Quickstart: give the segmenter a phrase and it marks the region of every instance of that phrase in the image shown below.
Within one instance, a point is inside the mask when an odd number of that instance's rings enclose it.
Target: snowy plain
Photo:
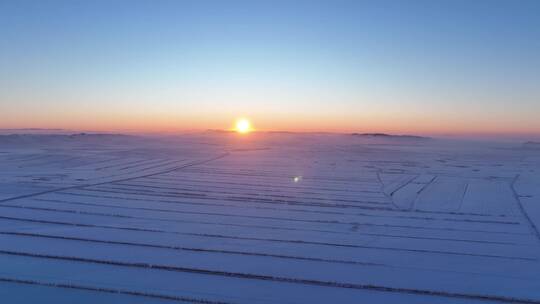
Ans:
[[[461,141],[377,135],[262,133],[243,135],[226,132],[205,132],[165,137],[84,134],[68,135],[0,135],[0,299],[6,303],[269,303],[540,303],[540,145],[533,144]]]

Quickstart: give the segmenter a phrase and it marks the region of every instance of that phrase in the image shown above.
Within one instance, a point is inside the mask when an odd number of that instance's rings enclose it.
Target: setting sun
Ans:
[[[236,123],[235,127],[235,131],[236,131],[240,133],[248,133],[252,131],[251,123],[246,119],[239,119]]]

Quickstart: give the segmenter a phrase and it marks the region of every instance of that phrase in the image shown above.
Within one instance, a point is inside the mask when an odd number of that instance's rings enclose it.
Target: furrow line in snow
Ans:
[[[229,194],[238,195],[263,197],[273,198],[271,197],[282,198],[287,198],[294,199],[299,197],[300,195],[294,195],[278,194],[280,189],[276,186],[275,191],[270,190],[266,191],[262,191],[256,190],[254,191],[248,188],[232,188],[222,187],[222,189],[226,189],[230,191],[216,190],[207,190],[210,189],[216,189],[216,187],[206,186],[200,186],[196,188],[188,187],[183,187],[183,185],[178,185],[174,187],[164,187],[160,186],[131,183],[114,183],[113,185],[128,187],[131,189],[131,187],[144,188],[181,191],[186,191],[190,192],[201,193]],[[347,196],[333,196],[330,194],[319,196],[312,196],[302,195],[302,199],[311,200],[322,200],[326,201],[330,200],[334,201],[355,202],[362,202],[362,200],[358,200],[348,199]],[[362,198],[373,199],[384,198],[381,193],[381,196],[361,196]],[[271,194],[263,193],[265,192],[269,192]],[[247,190],[251,190],[251,191],[244,192]]]
[[[351,226],[363,226],[386,227],[391,227],[411,229],[416,229],[440,231],[460,231],[469,232],[492,233],[515,234],[521,234],[519,233],[513,233],[505,232],[474,229],[453,228],[447,227],[432,227],[417,225],[404,225],[367,222],[360,222],[356,221],[352,222],[342,222],[334,220],[308,220],[284,218],[275,217],[249,216],[222,214],[199,213],[195,212],[184,212],[186,213],[206,215],[214,215],[219,216],[221,215],[229,217],[235,217],[252,218],[261,219],[278,220],[290,222],[318,223],[323,224],[334,224],[348,227]],[[61,211],[61,209],[49,209],[41,207],[26,207],[30,209],[46,211]],[[14,205],[5,205],[0,205],[0,208],[4,207],[7,208],[24,208],[24,206]],[[83,212],[71,212],[74,213],[85,213]],[[329,231],[318,230],[325,232],[331,232]]]
[[[349,177],[339,178],[335,178],[316,176],[311,176],[304,179],[309,180],[323,181],[332,183],[340,185],[358,185],[358,183],[363,184],[372,184],[376,187],[378,183],[376,178],[365,178],[361,179]],[[258,173],[251,173],[229,172],[220,172],[213,170],[204,170],[198,169],[196,170],[186,170],[185,173],[195,173],[209,175],[217,175],[234,176],[257,177],[268,177],[272,179],[278,179],[283,180],[291,177],[287,175],[264,174]]]
[[[91,206],[112,208],[124,210],[140,210],[158,212],[184,214],[191,214],[212,215],[240,217],[245,217],[249,218],[252,216],[246,216],[230,214],[199,212],[185,211],[169,209],[155,208],[141,207],[137,207],[118,205],[103,204],[97,203],[76,202],[60,200],[50,199],[33,199],[34,201],[58,203],[63,204],[72,205]],[[397,216],[394,218],[418,219],[423,220],[425,218],[411,217],[401,217]],[[352,214],[356,216],[369,217],[378,217],[365,214]],[[493,242],[491,243],[508,244],[516,244],[509,242]],[[425,220],[438,220],[431,218],[427,218]],[[359,225],[355,222],[349,224],[354,225]],[[448,219],[440,219],[445,221]],[[487,223],[493,223],[492,221]],[[447,239],[450,240],[455,240],[453,239]]]
[[[80,191],[103,193],[100,195],[96,195],[85,193],[78,193],[59,191],[53,194],[76,196],[84,197],[105,198],[143,201],[150,202],[148,201],[178,204],[203,206],[220,206],[241,207],[223,203],[217,203],[181,201],[175,200],[173,201],[169,200],[155,199],[156,195],[138,194],[128,193],[116,191],[100,190],[83,188],[75,190]],[[341,210],[351,208],[355,208],[363,210],[388,211],[396,211],[392,208],[384,207],[348,205],[336,204],[313,204],[297,202],[298,203],[268,202],[267,201],[261,202],[257,201],[252,202],[248,201],[247,203],[282,206],[301,206],[323,208],[336,208]],[[205,201],[214,201],[221,202],[225,201],[246,203],[246,200],[237,200],[229,198],[225,199],[211,198],[205,198]],[[109,193],[115,194],[136,195],[141,198],[137,198],[106,195]],[[290,210],[286,209],[265,207],[252,207],[253,208],[262,209]]]
[[[130,177],[114,180],[96,183],[79,185],[71,186],[60,188],[43,191],[35,193],[22,195],[8,198],[0,200],[0,203],[25,198],[33,197],[49,193],[52,193],[60,191],[75,189],[79,189],[92,186],[97,186],[115,182],[123,182],[145,177],[163,174],[202,164],[210,162],[215,160],[220,159],[229,155],[228,153],[224,153],[215,157],[201,161],[197,161],[180,166],[166,169],[161,171],[147,174],[140,176]]]
[[[123,162],[117,163],[110,165],[105,166],[103,167],[99,167],[94,169],[95,171],[99,171],[107,169],[110,169],[121,166],[125,166],[132,165],[151,161],[154,159],[143,158],[145,159],[137,159],[139,160],[125,162],[125,160],[127,159],[123,158]]]
[[[399,213],[407,215],[391,215],[379,214],[357,213],[347,213],[339,211],[330,211],[331,207],[324,207],[326,210],[321,210],[280,208],[256,205],[252,206],[221,203],[191,202],[187,201],[165,200],[146,198],[138,198],[121,196],[101,195],[86,194],[69,192],[56,192],[55,195],[60,195],[80,197],[101,198],[128,201],[154,202],[163,203],[174,205],[217,206],[246,209],[261,209],[268,210],[287,211],[305,213],[330,214],[341,215],[353,215],[392,218],[406,218],[413,219],[440,220],[456,222],[498,223],[501,221],[493,220],[484,220],[443,218],[428,217],[414,214],[432,214],[441,215],[464,216],[471,216],[487,218],[498,218],[505,219],[508,217],[480,215],[461,213],[433,212],[426,212],[422,211],[412,212],[396,210],[389,208],[377,208],[361,206],[354,206],[355,209],[365,210],[363,211]],[[338,210],[342,210],[347,208],[341,207],[334,207]],[[278,206],[282,206],[285,204],[274,204]],[[319,204],[313,207],[320,207]],[[514,221],[509,223],[518,223]]]
[[[232,185],[217,183],[209,179],[206,183],[196,183],[196,184],[184,182],[172,183],[157,182],[152,180],[144,179],[132,181],[128,184],[124,183],[121,185],[152,187],[167,189],[174,189],[197,190],[203,188],[214,189],[218,191],[224,190],[233,191],[254,191],[258,193],[269,193],[273,194],[298,196],[303,195],[309,195],[315,197],[326,198],[330,197],[349,198],[353,197],[354,198],[360,197],[367,198],[378,198],[382,199],[386,198],[382,193],[377,191],[369,192],[336,192],[338,191],[330,192],[301,191],[304,189],[285,189],[279,185],[263,187],[254,187],[246,184],[236,185]]]
[[[495,233],[509,233],[502,231],[494,231],[474,229],[448,228],[450,227],[429,227],[423,226],[405,225],[383,224],[365,223],[353,222],[349,222],[345,223],[337,221],[315,221],[313,222],[330,223],[334,223],[346,225],[365,225],[374,226],[393,227],[397,227],[415,229],[437,230],[458,231],[478,232]],[[86,191],[107,192],[123,194],[134,194],[132,193],[120,192],[116,192],[87,189],[79,189]],[[300,203],[288,203],[294,205],[298,205],[320,207],[318,204],[315,205],[307,203],[306,204]],[[171,203],[195,205],[202,205],[198,203],[183,202],[171,202]],[[227,201],[251,202],[253,201],[237,200],[236,200],[227,197]],[[508,222],[504,224],[513,225],[519,225],[519,222]],[[301,220],[297,219],[293,221],[306,222],[306,220]],[[216,198],[215,200],[219,201],[223,201],[226,199],[224,198],[220,200]],[[220,204],[217,206],[228,206],[225,204]],[[203,199],[207,200],[210,198],[205,198]],[[153,194],[149,196],[154,197]],[[282,204],[281,202],[276,204]]]
[[[198,248],[177,246],[163,245],[144,243],[139,243],[122,241],[104,240],[65,236],[35,233],[1,231],[0,230],[0,235],[9,235],[27,237],[45,238],[86,242],[116,245],[122,245],[129,246],[171,250],[212,253],[236,255],[249,256],[271,257],[273,258],[297,260],[330,263],[371,266],[387,266],[383,264],[350,260],[328,259],[299,256],[285,255],[267,253],[257,252],[238,251],[217,249]]]
[[[96,161],[89,163],[78,164],[76,165],[64,167],[64,168],[69,169],[79,168],[82,167],[95,165],[117,160],[124,159],[126,158],[122,157],[113,157],[115,158],[110,158],[103,160]]]
[[[233,239],[259,241],[267,242],[288,243],[336,247],[370,249],[412,252],[436,254],[464,256],[472,256],[499,259],[534,261],[538,261],[537,258],[526,257],[485,254],[480,254],[463,252],[407,248],[389,247],[349,244],[296,240],[289,240],[269,238],[244,237],[223,235],[219,234],[195,233],[173,231],[158,229],[151,229],[123,226],[105,225],[87,224],[71,222],[55,221],[27,218],[0,216],[0,219],[17,221],[41,223],[59,225],[79,227],[85,227],[109,229],[132,231],[137,231],[155,233],[160,233],[180,235],[186,235],[211,238],[226,239]]]
[[[215,304],[232,304],[231,302],[215,301],[182,296],[176,296],[160,294],[130,290],[99,287],[66,283],[60,283],[46,282],[34,280],[23,279],[4,277],[0,277],[0,282],[42,286],[49,287],[90,291],[106,293],[130,295],[164,300],[169,300],[184,303]]]
[[[140,163],[130,165],[120,168],[119,168],[115,170],[122,171],[126,170],[128,169],[144,167],[144,166],[151,165],[166,163],[170,161],[170,159],[149,159],[148,161]]]
[[[351,233],[345,232],[317,229],[300,228],[280,227],[273,226],[255,225],[243,224],[227,223],[203,221],[187,220],[169,219],[146,217],[131,216],[127,215],[109,213],[105,213],[85,211],[65,209],[41,207],[4,205],[0,205],[0,208],[9,208],[20,209],[35,210],[49,212],[67,213],[76,214],[118,218],[135,219],[155,221],[173,222],[180,223],[187,223],[207,225],[240,227],[264,229],[291,231],[304,231],[335,234],[349,234]]]
[[[393,238],[410,239],[449,241],[471,243],[493,244],[506,245],[517,245],[512,242],[492,241],[468,239],[433,237],[402,235],[383,233],[376,233],[361,231],[357,231],[353,233],[341,231],[316,229],[289,227],[281,227],[262,225],[238,224],[207,221],[185,220],[134,216],[115,213],[107,213],[54,208],[43,207],[2,205],[0,208],[8,208],[23,209],[77,214],[97,216],[111,217],[157,221],[184,223],[188,223],[215,226],[223,226],[244,227],[262,229],[293,231],[304,231],[345,235],[351,235],[372,236]],[[375,226],[378,224],[349,223],[346,225]],[[187,214],[204,214],[206,213],[183,212],[175,211],[176,213]],[[117,207],[121,209],[128,209],[140,210],[142,208]],[[82,205],[99,206],[104,206],[99,204],[91,204],[79,203]],[[153,211],[156,209],[143,208],[142,210]],[[237,216],[247,218],[258,218],[260,217],[242,216]],[[235,215],[225,215],[227,216],[236,217]],[[388,227],[389,225],[380,224]]]
[[[524,299],[494,295],[485,294],[463,293],[458,293],[440,290],[428,290],[377,285],[340,282],[277,276],[263,275],[241,272],[233,272],[212,270],[201,268],[182,267],[176,266],[143,263],[127,262],[86,258],[69,256],[52,255],[24,252],[0,250],[0,254],[27,257],[78,262],[87,263],[144,269],[149,269],[174,272],[192,273],[196,274],[227,277],[256,280],[269,281],[294,284],[310,285],[315,286],[353,289],[412,294],[430,296],[435,296],[451,298],[458,298],[474,300],[487,300],[511,303],[533,303],[538,304],[540,301],[531,299]]]
[[[519,225],[521,222],[511,221],[481,220],[467,219],[438,218],[422,216],[394,215],[369,214],[363,213],[326,212],[322,211],[295,209],[264,208],[260,207],[244,207],[233,205],[226,205],[230,207],[246,209],[260,209],[302,213],[309,213],[329,215],[340,215],[360,217],[375,218],[402,219],[437,221],[462,222],[471,223],[496,224],[506,224]],[[108,207],[113,208],[133,210],[143,210],[161,212],[166,212],[184,214],[203,214],[212,215],[235,216],[243,216],[243,215],[224,213],[218,213],[186,211],[158,208],[125,206],[123,203],[113,205],[109,204],[78,202],[54,199],[48,199],[32,198],[33,201],[80,205],[89,206]],[[167,201],[168,203],[175,204],[173,201]]]
[[[202,194],[182,193],[171,193],[151,191],[142,191],[109,186],[107,187],[77,189],[83,191],[88,191],[123,194],[144,195],[153,197],[158,196],[158,197],[181,198],[204,199],[222,200],[247,201],[266,203],[296,204],[315,206],[332,206],[354,207],[359,205],[351,204],[331,203],[323,202],[319,203],[311,202],[304,202],[292,200],[274,199],[266,199],[250,197],[236,196],[213,197]],[[359,201],[356,203],[361,204],[384,207],[391,205],[388,203],[384,203],[372,201]],[[390,210],[395,210],[392,208],[386,207]],[[69,189],[61,189],[64,190],[71,190]]]
[[[517,174],[510,184],[511,189],[514,197],[518,205],[520,211],[529,224],[530,229],[532,233],[536,236],[536,237],[540,242],[540,233],[538,228],[530,217],[525,209],[517,192],[515,189],[515,184],[518,179],[520,175],[518,174]]]
[[[196,179],[189,175],[190,179],[150,177],[143,179],[143,182],[149,182],[157,184],[174,185],[178,185],[178,181],[182,183],[179,185],[199,186],[202,184],[206,186],[214,184],[221,185],[221,184],[226,185],[249,186],[259,189],[259,188],[268,189],[267,191],[271,191],[283,189],[300,190],[314,190],[333,193],[339,192],[344,192],[348,194],[380,193],[380,191],[368,190],[347,189],[327,188],[323,187],[297,186],[284,185],[270,186],[270,188],[268,183],[265,184],[248,182],[233,182],[226,180],[219,180],[214,178],[210,179]],[[295,193],[310,194],[323,194],[320,192],[297,192]],[[222,187],[226,189],[226,186]]]
[[[173,191],[176,189],[170,189],[170,191],[157,191],[159,189],[166,190],[163,188],[155,188],[157,190],[143,189],[144,188],[149,188],[151,187],[146,187],[130,185],[125,186],[123,183],[112,183],[96,188],[97,189],[108,189],[124,191],[136,193],[145,193],[174,196],[177,195],[180,197],[190,196],[203,198],[207,197],[226,198],[231,197],[241,199],[279,201],[288,202],[298,200],[299,197],[280,195],[267,195],[256,193],[241,193],[235,192],[213,191],[185,190],[179,189],[179,191]],[[307,201],[318,201],[327,202],[329,201],[342,203],[357,204],[390,205],[389,201],[370,200],[375,198],[367,198],[364,200],[355,200],[335,198],[327,198],[303,197],[300,199],[304,199]],[[136,190],[132,188],[136,186]]]

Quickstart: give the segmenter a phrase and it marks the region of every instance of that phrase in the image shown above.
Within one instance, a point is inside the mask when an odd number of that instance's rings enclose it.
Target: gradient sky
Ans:
[[[59,128],[93,130],[173,131],[230,127],[237,117],[249,117],[257,129],[271,130],[384,132],[435,134],[443,133],[540,133],[540,1],[225,1],[82,1],[0,0],[0,128]]]

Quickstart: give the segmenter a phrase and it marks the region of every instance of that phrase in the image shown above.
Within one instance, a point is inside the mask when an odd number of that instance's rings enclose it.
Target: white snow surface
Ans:
[[[386,137],[382,138],[329,134],[255,133],[245,135],[223,132],[205,132],[166,137],[79,134],[75,135],[0,135],[0,297],[2,303],[334,303],[540,303],[540,151],[522,144]]]

